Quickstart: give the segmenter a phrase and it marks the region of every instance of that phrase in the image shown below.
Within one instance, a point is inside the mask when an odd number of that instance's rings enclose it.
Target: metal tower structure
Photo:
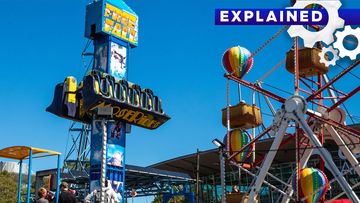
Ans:
[[[90,139],[91,125],[76,122],[72,122],[69,128],[68,133],[68,144],[71,143],[70,149],[66,149],[64,160],[64,169],[67,169],[71,173],[72,170],[86,172],[88,175],[89,169],[90,143]]]

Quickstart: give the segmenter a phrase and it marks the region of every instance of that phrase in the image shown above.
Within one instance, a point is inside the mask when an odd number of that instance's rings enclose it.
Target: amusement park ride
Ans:
[[[83,123],[82,127],[78,128],[72,125],[71,132],[80,132],[79,136],[69,151],[77,153],[76,169],[86,171],[85,161],[90,151],[90,194],[95,194],[93,198],[95,202],[103,202],[110,196],[105,193],[110,187],[115,192],[118,200],[114,202],[124,202],[125,193],[125,138],[129,124],[152,130],[159,127],[171,118],[163,112],[160,98],[154,94],[151,89],[143,89],[138,85],[127,81],[126,72],[128,65],[129,50],[138,46],[138,15],[121,0],[102,0],[90,3],[86,9],[85,36],[94,42],[93,67],[89,74],[85,76],[79,84],[75,78],[71,76],[67,77],[64,82],[56,85],[53,102],[46,110],[58,116],[78,122]],[[91,138],[87,136],[91,131]],[[87,147],[90,142],[90,150]],[[65,161],[70,157],[66,156]]]
[[[223,56],[223,64],[227,72],[225,77],[228,81],[227,86],[227,108],[223,109],[223,123],[228,130],[224,140],[226,151],[227,160],[244,171],[251,174],[254,178],[247,194],[242,198],[242,202],[256,202],[263,183],[281,194],[280,202],[285,203],[290,201],[314,203],[326,201],[324,197],[327,190],[332,182],[337,181],[348,198],[352,202],[360,202],[359,198],[353,190],[358,184],[351,186],[335,164],[331,154],[324,146],[325,140],[333,140],[338,146],[340,151],[351,165],[353,170],[360,176],[360,165],[355,156],[360,153],[360,132],[346,125],[346,113],[340,106],[359,91],[360,87],[358,82],[354,83],[355,88],[347,93],[335,88],[334,84],[350,73],[360,62],[356,57],[360,52],[360,45],[353,49],[346,48],[343,43],[346,37],[350,36],[360,40],[360,28],[353,29],[348,25],[344,27],[344,21],[339,16],[337,11],[341,5],[341,1],[312,1],[298,0],[292,8],[307,8],[314,5],[326,9],[330,16],[328,24],[324,27],[316,26],[305,27],[300,25],[285,26],[260,48],[252,54],[246,49],[239,46],[228,49]],[[254,56],[286,29],[290,36],[294,38],[294,45],[288,53],[286,59],[273,68],[263,77],[254,83],[242,79],[252,67]],[[277,153],[290,140],[295,140],[296,155],[295,159],[296,167],[292,177],[286,182],[281,181],[268,172]],[[262,81],[275,70],[282,65],[286,60],[286,69],[294,75],[293,97],[285,98],[262,87]],[[235,106],[229,105],[230,81],[246,87],[253,91],[253,104],[248,104],[241,102]],[[261,110],[256,106],[254,97],[255,91],[263,95],[273,115],[273,124],[255,136],[255,127],[262,125]],[[263,159],[254,161],[255,143],[266,135],[270,135],[273,139],[271,147]],[[328,75],[329,67],[334,66],[340,58],[349,57],[354,62],[331,79]],[[307,168],[308,159],[314,154],[319,155],[319,168]],[[264,180],[267,176],[282,183],[285,188],[278,188]],[[281,108],[275,112],[269,98],[281,103]],[[324,172],[325,167],[335,179],[328,181]],[[304,47],[300,49],[299,42],[299,36],[304,42]],[[258,169],[255,174],[250,172],[249,168]],[[222,202],[226,202],[225,195],[223,194]]]
[[[348,93],[335,88],[334,84],[347,75],[360,63],[356,58],[360,51],[360,47],[350,50],[343,46],[344,39],[350,35],[360,41],[360,28],[353,29],[349,26],[344,26],[344,22],[337,13],[341,5],[339,0],[326,1],[298,0],[292,8],[304,8],[314,4],[326,10],[329,14],[329,23],[323,27],[313,25],[305,27],[300,25],[285,26],[256,51],[252,53],[240,46],[229,48],[223,56],[223,64],[227,72],[227,107],[223,109],[222,120],[228,131],[224,139],[227,161],[254,177],[248,191],[236,202],[259,202],[259,193],[263,183],[280,193],[282,198],[277,202],[326,202],[324,195],[332,182],[337,181],[348,198],[353,202],[360,202],[359,198],[352,189],[358,185],[351,186],[335,164],[332,155],[323,145],[328,140],[333,140],[338,146],[341,153],[351,165],[353,170],[360,176],[360,165],[355,156],[359,153],[360,132],[346,125],[346,113],[340,106],[360,90],[358,83]],[[77,157],[74,169],[86,171],[85,160],[90,153],[89,175],[90,179],[90,192],[99,191],[94,197],[104,203],[106,186],[110,184],[120,201],[124,203],[125,179],[125,139],[131,125],[154,130],[171,118],[163,112],[160,98],[150,89],[143,89],[138,85],[127,81],[127,74],[129,50],[138,46],[138,15],[121,0],[102,0],[93,2],[86,7],[85,36],[94,42],[93,67],[80,83],[72,76],[67,77],[64,82],[56,85],[53,102],[46,111],[67,119],[82,123],[82,127],[71,126],[70,133],[79,133],[68,153],[75,152]],[[253,83],[243,79],[252,67],[255,56],[286,29],[294,41],[294,45],[283,60],[260,79]],[[289,140],[295,140],[296,151],[295,155],[296,169],[291,177],[286,183],[268,172],[277,153]],[[293,95],[287,99],[262,87],[264,79],[282,65],[286,61],[286,70],[294,75]],[[253,91],[252,104],[248,104],[240,100],[239,104],[230,107],[230,82],[235,82],[239,87],[244,86]],[[255,92],[262,94],[273,116],[273,122],[268,128],[263,124],[262,109],[256,106]],[[263,158],[255,159],[255,143],[267,135],[273,138],[271,148]],[[329,68],[347,56],[354,62],[331,79],[328,74]],[[312,155],[319,155],[319,168],[308,168],[308,161]],[[280,189],[266,181],[267,176],[280,182],[285,186]],[[282,106],[276,111],[271,103],[271,99],[279,102]],[[332,175],[335,180],[328,180],[325,173],[325,167]],[[260,126],[264,130],[255,136],[255,128]],[[226,203],[226,195],[223,191],[221,201]],[[300,48],[299,37],[304,41],[304,47]],[[65,165],[69,164],[69,156],[65,156]],[[222,179],[222,188],[225,192],[225,183]],[[249,169],[258,170],[253,174]]]

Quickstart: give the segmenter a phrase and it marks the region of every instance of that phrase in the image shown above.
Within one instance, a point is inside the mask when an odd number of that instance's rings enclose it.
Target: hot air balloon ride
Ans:
[[[250,134],[243,130],[239,129],[235,129],[230,131],[228,135],[225,135],[224,140],[225,145],[228,152],[230,156],[235,153],[239,151],[246,145],[251,141],[252,137]],[[230,160],[236,163],[242,163],[246,161],[251,156],[255,146],[256,145],[252,144],[240,153],[239,153]]]
[[[254,61],[249,50],[243,47],[237,46],[236,46],[226,50],[222,58],[222,62],[225,69],[229,74],[237,77],[241,79],[242,78],[247,74],[253,65],[253,61]]]
[[[309,203],[315,203],[317,202],[324,197],[325,194],[328,189],[328,180],[326,176],[321,170],[314,168],[305,168],[300,171],[299,175],[298,186],[300,192],[299,193],[301,199],[304,199],[304,202]],[[296,191],[297,188],[295,184],[295,181],[293,181],[293,187]]]

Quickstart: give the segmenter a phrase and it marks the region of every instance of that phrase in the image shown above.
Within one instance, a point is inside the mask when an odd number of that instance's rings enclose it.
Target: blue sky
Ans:
[[[197,148],[204,151],[213,147],[211,141],[215,138],[222,139],[226,130],[221,124],[221,109],[226,105],[226,81],[223,77],[224,71],[221,64],[222,53],[228,48],[239,44],[253,52],[282,27],[278,26],[214,26],[214,8],[279,8],[288,6],[288,1],[283,0],[271,1],[266,0],[250,1],[217,0],[179,1],[127,1],[127,4],[139,15],[139,47],[130,51],[129,80],[151,89],[162,98],[164,111],[173,118],[158,129],[153,131],[133,127],[131,134],[127,136],[126,160],[128,164],[145,166],[186,154],[195,152]],[[87,41],[84,36],[85,7],[90,1],[78,0],[50,1],[0,0],[0,22],[2,41],[0,53],[1,58],[0,66],[3,73],[0,82],[0,102],[2,116],[0,124],[1,136],[0,148],[16,145],[26,145],[55,150],[64,153],[68,135],[67,131],[71,122],[45,112],[45,108],[52,102],[54,88],[56,84],[63,81],[66,76],[73,75],[80,81],[84,74],[81,53]],[[285,57],[285,52],[290,49],[292,41],[285,31],[273,42],[255,57],[254,66],[245,79],[252,81],[256,81]],[[265,80],[269,84],[291,91],[291,76],[282,65],[275,73]],[[35,170],[55,167],[56,159],[35,160]],[[359,85],[359,81],[350,76],[339,84],[339,87],[349,90],[355,85]],[[353,114],[360,115],[360,111],[356,104],[360,98],[358,94],[346,103]],[[360,8],[360,2],[356,0],[343,0],[343,8]],[[236,103],[237,92],[233,84],[232,89],[232,104]],[[244,99],[250,102],[250,91],[243,89]],[[333,66],[329,74],[334,75],[341,70]],[[339,62],[345,65],[349,63],[348,58]],[[360,70],[353,70],[354,74],[360,75]]]

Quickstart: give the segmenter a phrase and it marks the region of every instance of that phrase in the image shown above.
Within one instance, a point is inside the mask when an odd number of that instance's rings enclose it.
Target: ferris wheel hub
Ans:
[[[306,103],[305,99],[301,96],[297,95],[294,95],[287,99],[284,104],[285,110],[288,113],[298,112],[299,111],[304,114],[306,111],[307,106]]]

